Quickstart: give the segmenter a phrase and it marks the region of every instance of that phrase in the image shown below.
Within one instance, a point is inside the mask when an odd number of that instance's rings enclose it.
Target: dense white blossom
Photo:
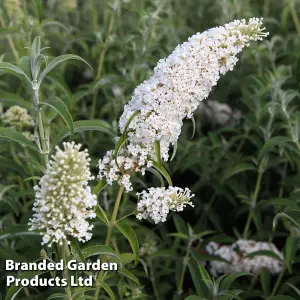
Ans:
[[[238,60],[236,56],[251,41],[261,40],[268,35],[262,27],[262,19],[252,18],[247,22],[243,20],[237,20],[226,25],[214,28],[204,32],[195,34],[186,42],[177,46],[171,55],[164,59],[160,60],[154,70],[154,74],[135,89],[129,103],[125,105],[123,113],[118,124],[123,134],[129,119],[138,111],[139,112],[130,123],[128,128],[128,139],[126,148],[133,160],[137,159],[141,168],[151,159],[156,160],[155,141],[159,141],[161,156],[165,162],[169,159],[169,148],[176,143],[181,132],[182,123],[184,118],[191,118],[199,103],[208,96],[211,90],[217,83],[221,74],[233,69]]]
[[[48,165],[45,175],[40,180],[39,185],[34,187],[35,191],[34,215],[30,221],[31,230],[41,230],[43,236],[43,240],[42,244],[49,244],[50,247],[53,242],[63,245],[63,241],[68,241],[68,236],[72,236],[82,242],[88,241],[92,235],[90,231],[93,226],[89,224],[87,219],[94,218],[95,214],[93,208],[97,203],[96,196],[91,193],[91,189],[88,185],[88,181],[93,179],[89,169],[90,159],[87,150],[80,151],[81,145],[72,142],[63,144],[64,149],[56,148],[56,154],[52,156],[52,159]]]
[[[1,117],[1,119],[4,124],[16,129],[16,130],[23,131],[23,130],[34,126],[34,122],[31,116],[29,115],[27,110],[17,105],[13,106],[11,106]]]
[[[140,196],[137,206],[138,213],[136,218],[141,219],[151,218],[156,224],[160,222],[165,222],[168,214],[171,211],[182,211],[186,205],[194,206],[190,199],[194,196],[188,188],[182,189],[183,188],[169,186],[168,188],[162,187],[156,188],[152,187],[147,190],[141,192],[136,194]]]
[[[221,74],[233,69],[238,60],[236,56],[251,41],[261,40],[268,34],[262,32],[262,20],[257,18],[251,18],[248,23],[244,20],[237,20],[223,26],[214,28],[204,32],[195,34],[186,42],[178,46],[169,57],[160,60],[154,70],[154,75],[136,88],[130,101],[125,107],[119,125],[122,133],[128,120],[136,110],[141,112],[130,123],[129,142],[128,149],[135,158],[140,155],[155,158],[154,140],[160,141],[161,155],[166,162],[169,157],[169,145],[175,143],[180,135],[183,118],[190,118],[200,102],[208,96],[211,90],[217,83]]]
[[[265,242],[259,242],[252,240],[245,240],[241,239],[231,245],[220,245],[214,242],[210,242],[206,247],[206,249],[209,254],[218,256],[224,259],[230,263],[228,263],[221,261],[210,261],[210,271],[213,276],[217,276],[220,274],[235,272],[251,272],[257,275],[261,270],[265,269],[274,274],[279,273],[283,267],[283,263],[279,260],[275,258],[269,256],[263,255],[257,255],[253,257],[246,257],[250,254],[262,250],[271,251],[277,255],[283,261],[283,254],[278,250],[274,244]]]
[[[105,178],[107,183],[111,185],[115,181],[125,186],[126,191],[132,191],[132,185],[130,180],[130,176],[132,172],[136,172],[140,171],[143,175],[146,169],[140,166],[144,164],[141,164],[137,158],[130,157],[128,151],[121,149],[119,153],[117,159],[117,163],[114,157],[112,150],[107,152],[103,159],[100,159],[98,164],[99,168],[99,173],[98,178],[100,179]],[[148,162],[147,167],[149,167],[152,165],[151,162]]]

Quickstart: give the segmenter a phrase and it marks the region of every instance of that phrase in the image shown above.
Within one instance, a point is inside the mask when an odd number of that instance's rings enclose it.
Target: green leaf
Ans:
[[[267,298],[266,300],[295,300],[295,299],[289,296],[285,295],[278,295],[276,296]]]
[[[150,255],[149,254],[149,259],[151,259],[159,257],[159,258],[162,257],[176,259],[178,258],[178,255],[173,251],[169,249],[161,249],[159,250],[154,253]]]
[[[208,298],[204,298],[194,295],[190,295],[192,296],[189,296],[183,300],[204,300]]]
[[[226,290],[230,288],[231,284],[239,277],[244,276],[252,276],[254,275],[248,272],[234,272],[230,274],[221,282],[220,287],[222,290]]]
[[[296,226],[300,228],[300,210],[293,210],[282,213],[279,213],[274,217],[273,222],[273,227],[276,227],[276,225],[279,219],[282,218],[286,218],[293,222]]]
[[[115,300],[116,299],[114,294],[112,290],[105,282],[101,281],[100,284],[110,297],[112,300]]]
[[[113,132],[111,130],[106,122],[99,120],[83,120],[81,121],[76,121],[73,123],[74,129],[74,133],[77,133],[85,131],[91,131],[93,130],[103,132],[108,134],[112,136],[114,136]],[[64,138],[71,135],[69,128],[67,126],[61,130],[56,136],[54,139],[53,143],[53,147],[58,144]]]
[[[0,101],[5,105],[10,106],[14,105],[18,105],[28,110],[32,110],[33,108],[31,102],[27,101],[18,95],[4,91],[0,91]]]
[[[156,169],[152,168],[146,168],[147,172],[148,171],[158,178],[161,184],[161,187],[164,187],[164,181],[162,176],[161,175]]]
[[[202,279],[206,282],[206,281],[208,282],[212,282],[212,280],[210,276],[202,264],[198,264],[198,265]]]
[[[139,245],[138,240],[134,231],[130,225],[123,223],[125,222],[119,222],[121,223],[116,223],[116,226],[120,232],[124,235],[129,242],[135,256],[135,264],[137,264],[139,259]]]
[[[206,299],[206,298],[210,299],[210,292],[206,285],[199,275],[199,270],[195,264],[189,263],[188,264],[189,270],[195,287],[198,295],[202,298],[200,299]]]
[[[41,1],[39,0],[35,0],[35,5],[37,13],[38,19],[39,19],[39,23],[43,22],[42,21],[42,8]]]
[[[266,141],[266,142],[262,148],[261,149],[258,155],[258,161],[260,162],[267,154],[270,151],[276,146],[280,146],[292,140],[288,137],[284,136],[276,136]]]
[[[11,300],[16,299],[16,297],[18,294],[23,288],[23,286],[19,286],[13,285],[9,287],[6,295],[5,300]],[[36,276],[45,273],[49,272],[47,271],[27,271],[22,273],[17,277],[22,279],[24,278],[31,279]]]
[[[17,76],[21,75],[29,82],[27,83],[31,83],[31,81],[24,71],[21,69],[12,64],[4,62],[1,62],[0,65],[0,70],[2,69]]]
[[[267,250],[257,250],[259,251],[255,251],[250,253],[245,257],[250,258],[252,258],[258,256],[266,256],[271,257],[278,260],[282,262],[282,260],[279,255],[278,256],[275,252]]]
[[[176,228],[177,232],[184,234],[186,236],[188,236],[188,230],[186,225],[183,219],[180,215],[176,214],[173,215],[174,224]]]
[[[41,101],[40,105],[45,105],[52,108],[53,109],[61,116],[67,125],[69,130],[71,134],[72,137],[74,133],[74,128],[72,116],[64,102],[59,98],[57,97],[55,97],[48,101],[42,102]]]
[[[292,264],[295,258],[296,253],[298,249],[299,239],[299,238],[290,236],[290,237],[287,238],[285,248],[285,261],[286,266],[287,268],[291,275],[292,273]]]
[[[288,285],[298,294],[299,297],[300,295],[300,290],[298,288],[291,284],[289,283],[285,283]]]
[[[268,296],[269,295],[271,291],[270,290],[270,272],[266,270],[262,270],[259,275],[260,276],[260,280],[261,284],[264,294],[264,296]]]
[[[181,239],[188,240],[189,237],[187,235],[177,232],[176,233],[172,233],[167,235],[168,236],[176,237]]]
[[[71,241],[71,249],[73,254],[77,259],[80,262],[85,262],[85,260],[84,256],[76,239],[74,238],[72,238]]]
[[[173,146],[173,150],[172,155],[170,161],[172,161],[175,157],[177,150],[178,143],[176,141]]]
[[[47,298],[46,300],[58,299],[62,299],[66,300],[69,298],[64,294],[60,293],[56,293],[52,295]]]
[[[161,167],[162,163],[161,156],[160,145],[160,141],[156,140],[155,141],[155,151],[158,165]]]
[[[99,255],[107,255],[115,257],[120,263],[121,267],[122,265],[122,261],[119,255],[112,249],[111,248],[104,245],[94,245],[85,248],[81,250],[82,254],[85,259],[92,256]]]
[[[191,139],[193,139],[195,133],[196,127],[196,125],[195,120],[193,115],[191,118],[193,126],[193,130],[192,134]]]
[[[249,171],[256,171],[256,169],[252,164],[246,163],[241,163],[237,165],[227,170],[226,169],[226,173],[221,180],[221,182],[223,182],[227,180],[231,177],[242,172]]]
[[[114,151],[114,159],[116,164],[118,168],[119,170],[120,168],[118,162],[118,158],[119,152],[122,147],[126,142],[128,138],[125,134],[121,135],[116,144]]]
[[[72,95],[71,91],[69,87],[62,76],[59,74],[54,72],[50,72],[49,74],[48,72],[47,79],[49,79],[51,81],[63,91],[66,95],[68,100],[68,104],[71,105]]]
[[[93,189],[93,194],[97,195],[105,188],[107,184],[105,179],[101,179]]]
[[[169,185],[169,186],[173,186],[173,184],[170,176],[163,166],[160,166],[157,162],[153,161],[152,160],[153,167],[160,172],[167,181]]]
[[[59,64],[67,60],[77,60],[81,61],[85,63],[92,69],[92,68],[84,59],[79,56],[71,54],[66,54],[57,57],[49,63],[47,67],[46,67],[40,75],[38,85],[40,85],[43,80],[48,73],[52,70]]]
[[[38,176],[32,176],[30,177],[29,177],[23,180],[25,182],[31,180],[39,180],[42,178]]]
[[[299,55],[297,60],[296,69],[296,73],[295,75],[297,83],[300,84],[300,55]]]
[[[123,135],[126,135],[127,133],[127,131],[131,122],[132,122],[133,118],[141,112],[139,111],[135,111],[127,121],[126,125],[125,126],[123,131]]]
[[[20,132],[16,131],[15,129],[11,128],[0,127],[0,140],[2,139],[16,142],[20,144],[36,151],[38,151],[38,150],[34,144],[24,135]]]
[[[121,274],[125,276],[136,283],[138,285],[140,285],[138,278],[132,273],[125,269],[119,271],[117,271]]]
[[[107,225],[109,225],[109,221],[107,217],[105,212],[99,204],[98,204],[95,211],[97,217],[103,222]]]
[[[9,35],[16,33],[20,33],[20,29],[18,28],[6,27],[8,28],[0,28],[0,36],[4,36]]]
[[[0,240],[11,238],[27,236],[40,236],[40,233],[33,231],[29,231],[28,228],[29,228],[28,225],[17,225],[10,227],[1,231],[0,232]]]

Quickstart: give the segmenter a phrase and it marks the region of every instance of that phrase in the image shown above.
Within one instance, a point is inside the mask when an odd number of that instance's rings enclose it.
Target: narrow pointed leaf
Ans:
[[[228,290],[233,282],[239,277],[244,276],[252,276],[254,275],[248,272],[234,272],[230,274],[221,282],[220,286],[220,290],[221,288],[224,292],[224,290]]]
[[[0,65],[0,70],[6,70],[8,72],[18,76],[20,75],[24,77],[28,82],[29,83],[31,83],[31,81],[24,71],[21,69],[12,64],[4,62],[1,62]]]
[[[135,256],[135,264],[137,264],[139,259],[139,245],[137,237],[134,231],[131,226],[123,222],[119,222],[121,223],[116,223],[116,225],[118,229],[126,238],[129,242]]]
[[[66,54],[55,58],[55,59],[51,61],[48,65],[43,71],[40,75],[39,80],[39,86],[43,80],[48,73],[52,70],[58,65],[63,62],[69,60],[77,60],[81,61],[85,63],[92,69],[92,67],[82,58],[76,55],[70,54]]]
[[[0,127],[0,140],[2,139],[11,141],[16,142],[23,146],[25,146],[36,151],[38,151],[37,147],[24,135],[20,132],[19,132],[12,128]]]
[[[74,133],[74,126],[72,116],[64,102],[59,98],[57,97],[55,97],[51,99],[51,100],[40,103],[40,105],[45,105],[52,108],[53,109],[61,116],[67,125],[69,130],[71,134],[71,137]]]

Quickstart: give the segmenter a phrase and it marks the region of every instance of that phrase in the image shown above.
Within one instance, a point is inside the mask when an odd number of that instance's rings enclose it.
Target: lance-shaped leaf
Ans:
[[[16,142],[23,146],[25,146],[36,151],[38,151],[37,147],[24,135],[20,132],[16,131],[15,129],[11,128],[0,127],[0,140],[3,139]]]
[[[110,296],[111,300],[115,300],[116,298],[112,290],[105,282],[101,281],[100,283],[97,282],[98,285],[99,283],[107,293]],[[87,299],[87,296],[84,296],[84,299]],[[94,299],[93,297],[92,299]]]
[[[118,229],[126,238],[129,242],[135,256],[135,264],[137,264],[139,259],[139,245],[138,240],[134,231],[131,226],[123,222],[119,222],[121,223],[116,223],[116,225]]]
[[[57,97],[55,97],[51,99],[51,100],[40,103],[39,105],[45,105],[55,110],[63,119],[67,125],[69,130],[71,134],[71,137],[74,133],[74,128],[72,116],[64,102],[59,98]]]
[[[2,62],[0,64],[0,70],[5,70],[9,73],[13,74],[17,76],[22,76],[29,82],[27,83],[31,83],[31,81],[30,79],[23,70],[10,63]]]
[[[138,278],[131,272],[125,269],[124,269],[119,271],[117,271],[121,274],[125,276],[136,283],[137,284],[139,285],[140,284]]]
[[[83,249],[82,250],[83,257],[86,259],[86,258],[97,255],[106,255],[115,257],[119,262],[122,269],[122,261],[120,257],[114,250],[107,246],[103,245],[92,245],[94,246],[87,247]]]
[[[16,299],[16,297],[18,294],[23,288],[23,286],[21,285],[16,286],[14,283],[12,286],[10,286],[8,290],[6,295],[5,300],[11,300]],[[49,271],[28,271],[21,273],[18,277],[18,278],[23,279],[25,278],[30,279],[34,278],[34,277],[44,273],[46,273]]]
[[[35,0],[35,5],[37,13],[38,19],[39,19],[39,23],[43,22],[42,21],[42,8],[41,1],[39,0]]]
[[[155,140],[155,150],[157,161],[159,166],[161,167],[162,163],[161,157],[160,142],[161,141]]]
[[[34,231],[30,231],[27,229],[29,229],[28,225],[17,225],[10,227],[1,231],[0,232],[0,240],[2,240],[10,238],[21,237],[36,236],[40,236],[40,233]]]
[[[158,178],[161,184],[161,187],[164,187],[164,182],[163,178],[159,172],[155,169],[150,167],[151,168],[146,168],[147,172],[148,171]]]
[[[160,166],[157,162],[153,161],[152,160],[153,167],[160,172],[167,181],[170,186],[173,186],[173,184],[170,176],[163,166]]]
[[[18,95],[4,91],[0,91],[0,101],[5,105],[10,106],[14,105],[18,105],[28,110],[32,110],[32,103],[28,101],[27,101]]]
[[[191,138],[191,140],[194,136],[196,128],[196,125],[194,117],[192,116],[191,118],[193,126],[193,130]]]
[[[67,300],[69,298],[64,294],[60,293],[56,293],[52,295],[47,298],[46,300],[50,300],[59,299]]]
[[[172,161],[175,157],[177,150],[178,143],[176,141],[175,144],[173,146],[173,150],[172,155],[170,161]]]
[[[275,227],[277,223],[280,218],[286,218],[290,220],[292,222],[298,227],[300,228],[300,210],[293,210],[282,213],[279,213],[274,217],[273,222],[273,227]]]
[[[95,211],[97,217],[103,222],[107,225],[109,225],[109,221],[105,212],[99,204],[98,204]]]
[[[244,276],[252,276],[254,275],[248,272],[234,272],[228,275],[228,276],[224,278],[220,285],[220,289],[222,290],[226,290],[230,288],[231,284],[239,277]]]
[[[48,73],[52,70],[58,65],[63,62],[69,60],[77,60],[81,61],[85,63],[92,69],[92,67],[82,58],[76,55],[70,54],[66,54],[55,58],[55,59],[51,61],[48,65],[42,72],[39,77],[39,84],[38,82],[39,86],[43,80]]]
[[[287,268],[290,273],[291,275],[292,273],[292,264],[295,258],[296,253],[298,249],[299,242],[299,238],[297,237],[291,237],[291,236],[287,238],[285,248],[285,263]]]
[[[92,193],[93,191],[93,194],[97,195],[106,187],[107,183],[105,179],[103,179],[99,181],[95,187],[94,186]]]
[[[83,120],[81,121],[76,121],[73,123],[74,129],[74,133],[77,133],[85,131],[98,131],[106,133],[112,136],[114,136],[114,135],[108,124],[104,121],[98,120]],[[53,147],[59,143],[62,139],[68,136],[71,134],[69,129],[67,126],[61,130],[56,136],[53,141]]]

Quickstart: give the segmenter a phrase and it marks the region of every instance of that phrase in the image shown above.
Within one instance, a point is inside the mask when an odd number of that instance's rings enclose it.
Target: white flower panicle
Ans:
[[[273,274],[277,274],[282,270],[283,266],[282,262],[275,258],[268,256],[263,255],[259,255],[252,257],[246,257],[250,254],[258,251],[265,250],[274,252],[282,261],[283,259],[283,254],[278,250],[274,244],[265,242],[259,242],[252,240],[245,240],[241,239],[231,245],[220,245],[214,242],[210,242],[206,247],[206,249],[209,254],[218,256],[228,261],[229,263],[224,262],[220,261],[210,261],[210,271],[212,275],[216,277],[221,274],[235,272],[250,272],[256,274],[265,269]]]
[[[141,172],[144,176],[145,168],[141,166],[140,162],[139,162],[138,158],[133,158],[124,148],[119,151],[116,163],[113,151],[111,150],[107,152],[103,159],[100,159],[98,164],[99,168],[99,173],[98,178],[101,179],[105,178],[107,183],[111,185],[116,180],[120,185],[124,185],[127,192],[132,190],[132,185],[130,180],[130,176],[132,172]],[[151,162],[148,162],[147,167],[149,167],[152,165]]]
[[[154,141],[160,141],[160,148],[163,159],[167,161],[169,157],[169,148],[171,144],[175,144],[181,132],[183,118],[191,118],[199,103],[208,96],[211,90],[217,83],[221,74],[233,69],[238,60],[236,56],[251,41],[261,40],[268,35],[262,27],[262,19],[252,18],[248,23],[244,20],[237,20],[223,26],[214,28],[204,32],[195,34],[186,42],[178,46],[169,57],[160,60],[154,70],[154,75],[136,88],[129,103],[125,107],[119,123],[120,131],[124,131],[127,122],[136,110],[140,112],[129,125],[129,144],[128,149],[134,157],[155,158],[155,152]]]
[[[167,189],[164,187],[156,188],[152,187],[148,189],[148,191],[145,190],[140,193],[136,194],[140,196],[137,206],[138,213],[136,217],[141,220],[142,219],[151,218],[156,224],[160,222],[165,222],[168,214],[171,211],[182,211],[187,205],[194,206],[190,199],[194,196],[188,188],[182,189],[183,188],[169,186]]]
[[[1,117],[2,122],[7,125],[17,130],[22,131],[27,128],[33,127],[34,126],[34,122],[31,116],[29,115],[27,110],[17,105],[13,106],[11,106]]]
[[[139,253],[141,257],[142,257],[146,256],[151,255],[157,251],[158,250],[157,246],[157,242],[153,237],[149,236],[147,236],[145,240],[142,244],[139,250]]]
[[[124,133],[128,121],[134,113],[139,112],[131,121],[128,128],[128,140],[126,148],[133,160],[138,160],[139,166],[143,167],[150,159],[156,159],[155,141],[159,141],[161,156],[165,162],[169,160],[169,147],[177,142],[184,118],[191,118],[199,103],[208,96],[213,86],[215,86],[221,74],[233,69],[238,60],[236,56],[251,41],[261,40],[268,35],[262,27],[262,19],[253,18],[248,21],[242,20],[237,20],[223,26],[214,28],[204,32],[195,34],[186,42],[178,46],[169,57],[160,60],[154,70],[154,75],[134,89],[131,100],[124,108],[124,112],[120,118],[119,125],[121,132]]]
[[[42,244],[48,244],[50,247],[52,243],[57,243],[61,246],[65,240],[69,244],[68,236],[72,236],[82,243],[90,240],[92,235],[90,231],[94,226],[89,224],[88,219],[95,218],[94,207],[97,203],[96,196],[92,194],[91,189],[88,185],[88,181],[94,179],[89,170],[90,159],[87,150],[80,151],[81,145],[72,142],[63,144],[64,150],[56,147],[57,151],[48,165],[45,175],[41,179],[38,186],[34,186],[35,192],[34,214],[30,222],[31,230],[37,229],[43,231],[43,240]]]

